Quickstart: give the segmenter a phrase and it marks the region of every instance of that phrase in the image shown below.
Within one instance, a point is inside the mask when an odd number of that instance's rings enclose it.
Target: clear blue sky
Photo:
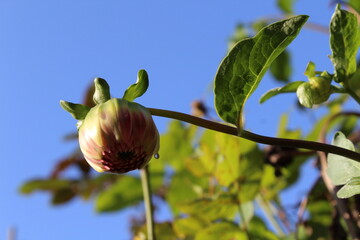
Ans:
[[[207,89],[227,48],[227,42],[238,22],[248,22],[262,16],[280,16],[274,0],[262,0],[244,1],[240,0],[218,1],[211,0],[159,1],[64,0],[58,1],[30,0],[0,0],[0,77],[1,85],[0,104],[1,108],[0,129],[1,134],[0,143],[0,239],[4,239],[9,226],[17,227],[19,240],[108,239],[129,239],[128,228],[131,214],[142,214],[142,207],[119,213],[101,215],[94,212],[92,201],[87,202],[77,199],[69,204],[55,208],[50,205],[48,194],[37,193],[27,197],[18,194],[18,188],[24,181],[38,177],[46,177],[57,160],[69,153],[76,147],[76,143],[63,142],[62,136],[75,130],[75,120],[59,107],[59,99],[80,103],[84,91],[95,76],[108,79],[114,96],[121,97],[124,90],[136,80],[137,71],[142,68],[147,70],[150,78],[150,89],[138,102],[149,107],[169,109],[189,113],[191,101],[204,97],[212,108],[212,96]],[[280,113],[292,111],[295,97],[280,96],[262,105],[258,104],[259,96],[269,89],[278,85],[267,75],[246,106],[246,126],[254,132],[275,136]],[[320,69],[333,70],[326,56],[330,54],[328,35],[304,29],[290,47],[294,57],[293,61],[295,70],[292,80],[306,80],[302,74],[308,61],[313,60]],[[295,4],[295,13],[311,15],[310,21],[328,25],[333,9],[327,0],[319,1],[301,0]],[[293,114],[291,127],[310,126],[309,118]],[[165,131],[167,119],[155,118],[161,132]],[[156,215],[158,220],[166,219],[167,214]],[[296,197],[300,197],[302,193],[298,191]]]

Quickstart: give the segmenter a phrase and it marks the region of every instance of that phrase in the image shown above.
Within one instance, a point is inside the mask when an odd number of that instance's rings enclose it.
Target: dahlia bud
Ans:
[[[140,70],[138,76],[138,81],[127,89],[122,99],[114,98],[110,98],[109,86],[105,80],[100,78],[95,78],[95,91],[93,99],[97,105],[91,108],[81,104],[76,104],[64,101],[60,102],[61,106],[73,116],[78,122],[78,129],[80,149],[88,163],[98,172],[124,173],[133,170],[142,168],[146,166],[152,157],[158,158],[159,142],[159,134],[151,115],[147,108],[131,101],[140,96],[146,91],[148,84],[147,74],[144,70]]]
[[[96,171],[101,172],[124,173],[133,170],[143,168],[150,160],[154,154],[157,155],[159,148],[159,134],[149,111],[144,107],[139,104],[122,99],[112,98],[104,103],[98,104],[89,111],[82,123],[79,129],[79,140],[80,148],[85,158],[88,162]]]

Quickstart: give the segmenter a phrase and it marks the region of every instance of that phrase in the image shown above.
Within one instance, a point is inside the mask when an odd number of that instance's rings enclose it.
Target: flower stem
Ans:
[[[356,152],[343,148],[332,145],[317,142],[301,140],[290,139],[271,137],[264,136],[252,133],[245,130],[238,131],[236,127],[204,119],[190,115],[178,112],[160,109],[148,108],[151,114],[157,116],[170,118],[190,123],[201,127],[236,136],[255,142],[269,145],[273,145],[285,147],[289,147],[306,149],[331,153],[339,155],[355,160],[360,161],[360,154]]]
[[[156,240],[154,228],[153,207],[151,197],[151,192],[149,174],[148,166],[146,166],[142,169],[140,169],[140,173],[143,191],[145,207],[146,215],[147,238],[147,240]]]
[[[351,90],[353,89],[347,88],[347,91],[350,96],[359,104],[360,104],[360,97],[353,91]]]

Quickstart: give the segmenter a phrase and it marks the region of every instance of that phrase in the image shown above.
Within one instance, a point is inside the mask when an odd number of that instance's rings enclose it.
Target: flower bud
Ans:
[[[88,162],[96,171],[101,172],[123,173],[145,167],[154,154],[157,155],[159,148],[159,134],[150,113],[146,108],[139,104],[122,99],[113,98],[105,102],[99,104],[94,107],[88,112],[79,129],[79,140],[80,148],[85,158]]]
[[[332,93],[332,89],[331,84],[332,76],[330,75],[325,71],[319,76],[315,76],[309,77],[309,82],[304,83],[300,85],[297,89],[297,95],[300,102],[303,106],[311,108],[314,105],[320,104],[328,100],[328,99]]]

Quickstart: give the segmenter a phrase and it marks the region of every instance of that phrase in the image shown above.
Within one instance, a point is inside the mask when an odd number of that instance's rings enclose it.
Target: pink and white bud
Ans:
[[[88,112],[79,129],[79,141],[81,150],[85,158],[88,162],[96,171],[101,172],[124,173],[133,170],[142,168],[147,165],[153,155],[157,155],[159,148],[159,134],[155,124],[150,113],[146,108],[139,104],[122,99],[113,98],[105,102],[97,105]]]

